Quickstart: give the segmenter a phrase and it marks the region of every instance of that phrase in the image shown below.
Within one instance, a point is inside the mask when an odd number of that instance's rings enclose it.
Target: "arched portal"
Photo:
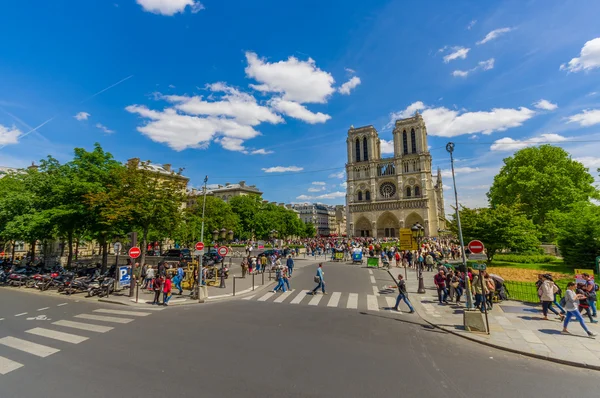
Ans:
[[[393,214],[389,212],[385,212],[378,218],[377,223],[377,238],[388,237],[398,237],[399,235],[400,224],[397,218]]]
[[[425,224],[423,219],[418,213],[414,212],[408,215],[405,220],[405,228],[410,228],[417,222],[425,228]]]
[[[362,215],[357,221],[355,225],[354,232],[354,236],[359,237],[368,237],[372,236],[371,224],[367,218],[363,216]]]

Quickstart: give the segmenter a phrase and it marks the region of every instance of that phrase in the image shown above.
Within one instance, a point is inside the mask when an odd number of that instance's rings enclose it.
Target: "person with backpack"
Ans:
[[[552,311],[556,315],[560,317],[561,321],[564,320],[564,315],[558,313],[552,306],[552,305],[555,300],[555,295],[558,291],[558,287],[553,281],[550,275],[544,275],[544,280],[540,286],[538,290],[538,294],[540,298],[542,305],[543,319],[548,321],[548,310]]]
[[[567,312],[567,314],[564,320],[562,334],[570,335],[571,334],[568,330],[568,325],[571,319],[571,318],[575,317],[579,322],[582,327],[589,337],[596,337],[598,333],[592,332],[588,329],[582,316],[578,309],[578,301],[586,297],[575,292],[576,285],[575,282],[569,282],[567,285],[567,290],[563,299],[564,303],[564,307]]]
[[[406,287],[406,283],[403,279],[402,274],[398,274],[398,281],[396,282],[398,290],[398,294],[395,305],[392,310],[399,311],[399,307],[400,301],[404,301],[409,308],[410,309],[409,313],[414,313],[415,311],[409,299],[408,300],[408,295]]]
[[[598,323],[598,321],[593,319],[591,309],[589,302],[589,292],[585,288],[585,283],[578,283],[577,286],[576,293],[583,297],[579,300],[579,304],[578,308],[579,312],[583,314],[583,310],[585,310],[588,317],[591,323]]]
[[[278,282],[276,287],[274,288],[273,293],[274,293],[280,290],[285,294],[286,290],[282,273],[282,267],[278,266],[275,269],[275,278],[277,282]]]
[[[321,288],[323,294],[326,295],[324,277],[324,273],[322,269],[322,263],[319,263],[318,267],[314,280],[317,285],[309,294],[316,295],[319,288]]]
[[[162,289],[163,284],[162,277],[163,276],[158,275],[153,279],[152,283],[152,287],[155,295],[152,304],[155,305],[160,305],[160,296]]]
[[[587,293],[587,299],[590,307],[591,313],[593,317],[597,317],[597,297],[598,285],[595,283],[593,278],[589,274],[585,273],[582,275],[585,281],[585,285],[584,289]]]

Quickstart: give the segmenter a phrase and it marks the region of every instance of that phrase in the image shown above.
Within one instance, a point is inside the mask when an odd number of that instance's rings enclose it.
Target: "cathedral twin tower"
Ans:
[[[400,228],[411,228],[417,221],[424,227],[426,236],[437,236],[439,231],[445,228],[444,204],[441,171],[437,170],[437,179],[433,180],[431,168],[431,156],[428,149],[426,127],[421,115],[417,112],[414,117],[396,121],[393,133],[393,157],[381,159],[381,144],[376,128],[369,126],[349,129],[347,141],[348,161],[346,165],[347,183],[346,203],[347,207],[347,230],[350,237],[398,237]]]

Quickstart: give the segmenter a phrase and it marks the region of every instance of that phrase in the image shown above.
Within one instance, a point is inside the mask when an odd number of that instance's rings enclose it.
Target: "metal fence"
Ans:
[[[507,295],[510,300],[520,301],[534,303],[539,303],[538,289],[535,284],[535,282],[526,282],[508,281],[504,283]],[[564,294],[566,287],[567,281],[557,281],[556,283],[563,293]]]

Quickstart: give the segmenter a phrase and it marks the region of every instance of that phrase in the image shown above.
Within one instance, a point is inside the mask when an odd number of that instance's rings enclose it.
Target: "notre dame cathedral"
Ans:
[[[438,168],[436,179],[432,179],[431,156],[428,149],[426,127],[421,115],[417,112],[413,117],[396,121],[393,133],[394,157],[381,158],[380,140],[376,129],[372,126],[349,129],[347,141],[348,161],[346,165],[347,181],[347,230],[350,237],[398,237],[400,228],[410,228],[418,221],[425,229],[425,236],[437,236],[439,231],[445,228],[444,204],[441,172]]]

